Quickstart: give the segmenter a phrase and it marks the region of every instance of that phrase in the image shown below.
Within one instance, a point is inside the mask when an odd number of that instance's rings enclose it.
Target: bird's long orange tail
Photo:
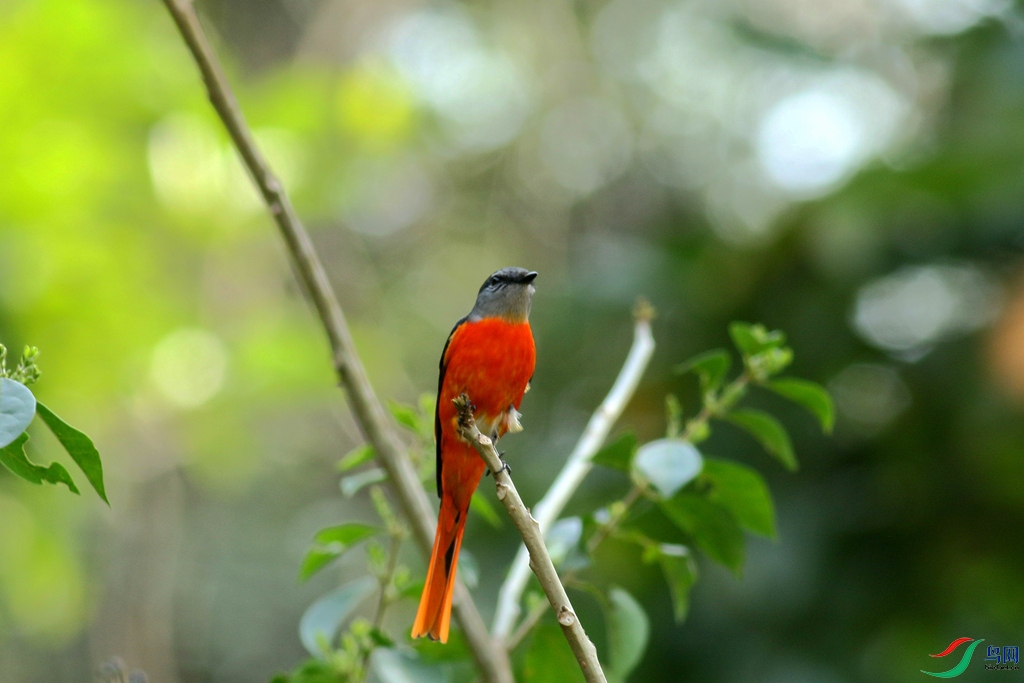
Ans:
[[[459,510],[451,496],[446,494],[442,497],[437,528],[430,562],[422,595],[412,631],[412,638],[428,635],[433,639],[444,643],[448,640],[452,600],[458,557],[465,527],[467,510]]]

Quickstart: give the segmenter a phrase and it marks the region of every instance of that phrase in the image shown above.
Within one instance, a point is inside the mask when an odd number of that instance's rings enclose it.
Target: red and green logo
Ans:
[[[952,653],[961,645],[965,643],[970,643],[958,664],[949,670],[942,672],[931,672],[922,670],[922,672],[930,676],[941,678],[950,678],[958,676],[964,672],[970,663],[971,659],[976,648],[984,639],[975,640],[971,638],[962,637],[957,639],[950,643],[948,647],[940,653],[928,655],[934,658],[946,657]]]

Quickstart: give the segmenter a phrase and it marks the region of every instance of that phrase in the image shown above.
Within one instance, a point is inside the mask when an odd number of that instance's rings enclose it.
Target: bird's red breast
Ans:
[[[453,331],[443,357],[444,368],[437,404],[440,450],[439,488],[451,492],[457,500],[464,489],[467,496],[471,496],[485,468],[483,461],[476,452],[458,437],[457,412],[451,400],[465,392],[475,406],[474,414],[480,431],[485,434],[501,436],[509,429],[506,417],[511,409],[518,410],[535,368],[536,354],[532,331],[527,321],[511,322],[501,318],[487,318],[477,321],[465,321]]]

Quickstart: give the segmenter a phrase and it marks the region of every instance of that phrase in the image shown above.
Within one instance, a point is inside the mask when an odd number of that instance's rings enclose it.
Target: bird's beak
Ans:
[[[535,271],[531,271],[522,278],[521,282],[525,284],[529,284],[533,282],[533,280],[537,277],[538,273]]]

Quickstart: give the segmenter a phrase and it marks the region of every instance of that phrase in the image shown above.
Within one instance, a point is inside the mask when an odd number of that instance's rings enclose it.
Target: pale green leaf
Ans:
[[[387,474],[383,469],[375,467],[343,478],[339,481],[340,488],[344,496],[350,498],[366,486],[387,480]]]
[[[6,378],[0,378],[0,449],[15,441],[26,429],[32,420],[36,409],[36,400],[31,391],[24,385],[19,382]]]
[[[448,666],[424,660],[414,652],[385,648],[379,648],[373,651],[371,664],[376,680],[386,683],[449,683],[451,678]],[[328,679],[332,683],[343,680],[335,674],[332,678]]]
[[[371,595],[377,587],[377,582],[373,577],[365,576],[348,583],[330,592],[312,604],[301,617],[299,625],[299,633],[301,641],[310,654],[317,657],[324,657],[321,643],[333,643],[341,627],[345,623],[362,601]]]
[[[659,439],[645,444],[639,448],[633,465],[642,478],[654,486],[663,497],[669,498],[700,473],[703,461],[699,451],[689,442],[679,439]]]
[[[545,537],[545,543],[553,564],[560,565],[566,558],[572,549],[576,547],[582,537],[583,529],[583,520],[579,517],[570,517],[557,520],[551,527]]]
[[[649,620],[642,606],[626,591],[618,587],[612,587],[609,593],[606,618],[609,653],[609,664],[606,672],[610,681],[624,682],[628,676],[642,659],[649,640],[650,630]]]

